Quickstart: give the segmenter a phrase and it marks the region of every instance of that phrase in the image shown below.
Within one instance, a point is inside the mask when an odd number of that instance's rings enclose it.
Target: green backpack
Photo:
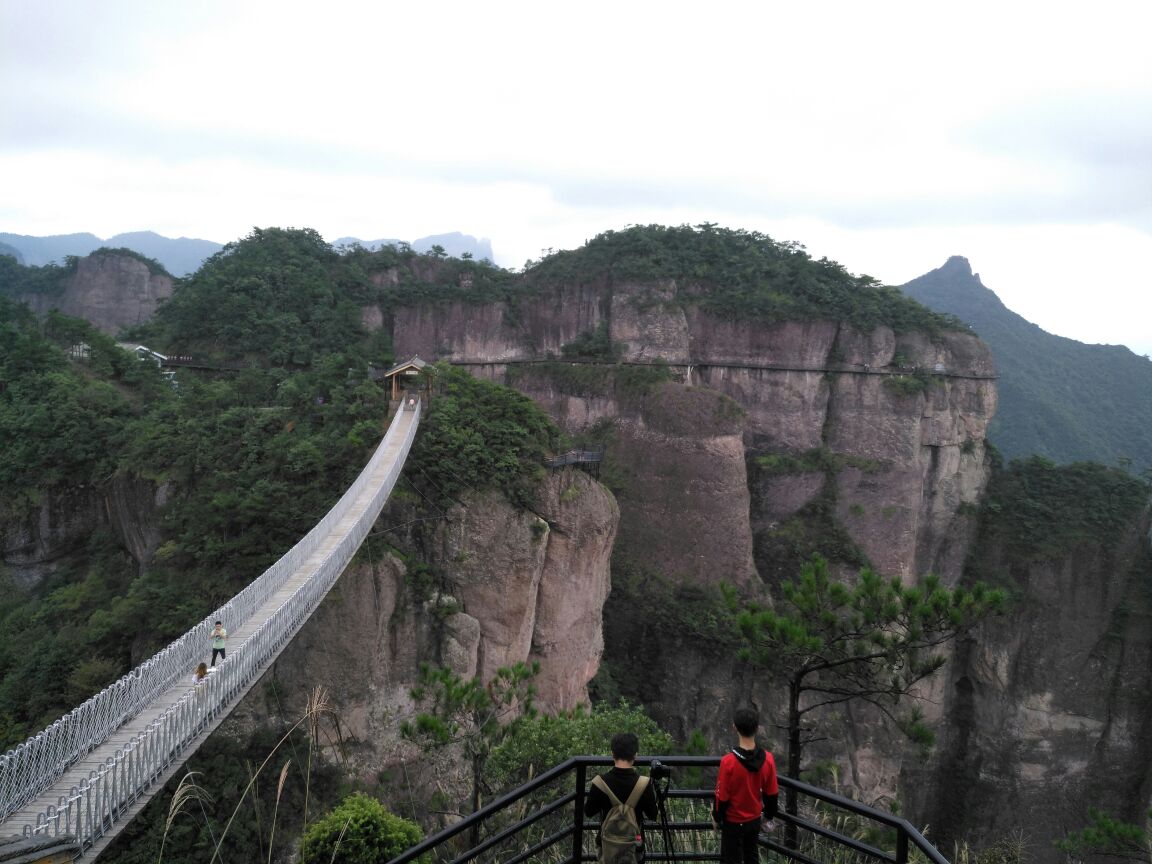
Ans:
[[[636,808],[649,780],[648,776],[640,775],[627,800],[622,803],[613,793],[601,776],[596,776],[591,782],[608,797],[611,806],[601,826],[600,837],[600,850],[598,861],[602,864],[636,864],[641,847],[639,840],[641,833],[638,814]]]

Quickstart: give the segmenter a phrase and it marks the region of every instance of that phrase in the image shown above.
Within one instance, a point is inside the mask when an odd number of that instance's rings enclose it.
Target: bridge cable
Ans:
[[[408,484],[415,492],[426,500],[430,506],[438,511],[440,515],[432,516],[422,517],[393,525],[374,531],[367,535],[365,539],[375,537],[395,530],[422,522],[448,518],[448,514],[439,507],[434,500],[431,499],[415,485],[407,475],[401,475],[401,479],[407,480]]]

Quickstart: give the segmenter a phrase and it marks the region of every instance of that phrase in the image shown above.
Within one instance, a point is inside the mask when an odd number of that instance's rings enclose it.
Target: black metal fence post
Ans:
[[[573,850],[571,860],[572,864],[578,864],[582,860],[583,850],[583,842],[584,804],[587,766],[581,762],[576,765],[575,778],[575,796],[573,804],[574,809],[573,816]]]

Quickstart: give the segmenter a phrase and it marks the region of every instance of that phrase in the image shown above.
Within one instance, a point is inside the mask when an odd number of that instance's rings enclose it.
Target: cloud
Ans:
[[[202,0],[194,5],[117,0],[93,4],[45,0],[0,5],[0,74],[21,86],[0,88],[0,176],[4,181],[0,228],[21,233],[91,231],[102,236],[142,228],[227,242],[260,225],[304,225],[330,236],[413,237],[455,230],[492,238],[499,262],[516,266],[546,248],[573,247],[601,231],[633,223],[715,223],[760,230],[891,282],[906,281],[961,253],[1009,287],[1028,272],[1000,267],[1014,255],[1035,267],[1046,241],[1069,273],[1109,272],[1108,285],[1093,286],[1102,308],[1131,321],[1131,302],[1104,298],[1125,272],[1138,284],[1147,283],[1152,192],[1152,76],[1138,10],[1126,0],[1098,0],[1091,13],[1050,3],[973,0],[962,9],[902,0],[886,3],[756,4],[719,0],[705,7],[589,0],[576,9],[519,2],[480,4],[443,0],[433,5]],[[1051,270],[1049,284],[1075,284]]]

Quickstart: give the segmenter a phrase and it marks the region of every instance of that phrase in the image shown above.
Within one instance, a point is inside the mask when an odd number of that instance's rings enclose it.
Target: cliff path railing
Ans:
[[[409,864],[416,861],[486,864],[522,864],[527,861],[566,864],[597,861],[597,821],[584,816],[585,792],[594,773],[613,764],[607,757],[574,756],[394,858],[387,864]],[[948,864],[947,860],[907,819],[787,777],[780,777],[781,807],[774,832],[759,834],[758,845],[769,861],[796,864]],[[659,760],[667,770],[664,780],[652,780],[659,804],[659,820],[644,823],[646,861],[719,861],[718,836],[712,827],[711,814],[719,756],[638,757],[637,765],[650,765]]]
[[[0,834],[70,834],[87,850],[125,816],[135,814],[135,804],[178,767],[258,679],[320,603],[362,543],[396,483],[418,428],[422,405],[418,402],[399,411],[366,467],[331,510],[294,547],[232,599],[163,650],[35,736],[0,757]],[[192,670],[205,656],[214,621],[226,621],[231,643],[227,658],[199,686],[191,686]]]

